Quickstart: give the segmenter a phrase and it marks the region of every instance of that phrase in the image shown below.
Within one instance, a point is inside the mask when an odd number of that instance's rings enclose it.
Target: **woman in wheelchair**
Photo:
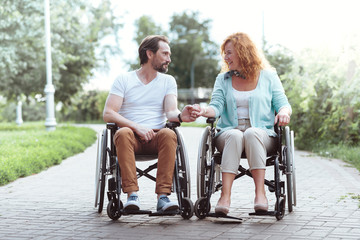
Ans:
[[[196,119],[190,115],[190,106],[185,107],[181,113],[177,107],[177,88],[175,79],[171,76],[166,74],[168,66],[171,61],[170,56],[171,54],[168,39],[163,36],[148,36],[142,42],[139,48],[139,55],[141,67],[137,70],[123,74],[114,81],[105,105],[103,116],[104,121],[110,123],[115,123],[120,129],[115,133],[114,140],[117,156],[121,171],[121,185],[123,192],[128,194],[127,201],[124,206],[124,210],[130,210],[135,211],[140,209],[140,202],[137,193],[139,191],[135,160],[135,154],[157,154],[158,158],[156,183],[157,203],[157,212],[174,210],[178,209],[178,204],[169,200],[168,196],[171,192],[177,144],[177,138],[175,132],[165,127],[166,118],[170,121],[179,122],[183,121],[190,122]]]
[[[215,213],[228,214],[230,205],[232,184],[237,173],[241,157],[244,150],[246,155],[255,186],[254,210],[257,212],[262,211],[268,211],[268,204],[264,184],[267,151],[272,148],[275,140],[274,124],[278,123],[280,127],[289,123],[292,110],[276,71],[272,69],[262,53],[256,47],[247,34],[243,33],[234,33],[226,38],[221,46],[221,53],[224,61],[222,72],[217,76],[209,107],[201,108],[197,104],[198,115],[206,117],[220,117],[216,126],[218,130],[215,143],[217,148],[222,154],[221,168],[222,172],[222,192],[215,209]]]

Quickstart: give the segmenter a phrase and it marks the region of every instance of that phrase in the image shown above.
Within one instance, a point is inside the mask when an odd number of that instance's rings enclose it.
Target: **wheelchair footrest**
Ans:
[[[242,221],[244,219],[240,218],[231,216],[223,214],[224,213],[208,213],[207,216],[211,217],[222,218],[226,218],[238,220]]]
[[[274,211],[259,211],[255,212],[249,213],[249,215],[266,216],[276,216],[276,212]]]
[[[122,214],[125,215],[135,215],[146,214],[150,214],[153,212],[146,210],[122,210]]]
[[[158,216],[173,216],[178,214],[181,212],[178,210],[170,211],[166,211],[154,212],[147,210],[121,210],[121,214],[124,215],[141,215]]]
[[[172,211],[163,211],[153,212],[148,215],[150,216],[174,216],[180,213],[180,211],[178,210],[174,210]]]

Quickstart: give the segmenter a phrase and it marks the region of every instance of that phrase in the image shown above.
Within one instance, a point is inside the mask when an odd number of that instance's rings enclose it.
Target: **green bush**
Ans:
[[[43,123],[27,123],[20,127],[13,124],[0,124],[0,186],[15,180],[20,177],[24,177],[33,174],[38,173],[48,167],[61,163],[62,160],[73,155],[83,151],[95,141],[96,137],[95,131],[91,129],[82,127],[66,126],[58,126],[55,131],[46,131]]]
[[[30,99],[29,102],[24,101],[23,103],[22,101],[22,118],[24,122],[27,122],[40,121],[46,118],[46,109],[45,102],[37,102],[33,99]],[[7,102],[6,106],[2,108],[0,108],[0,121],[9,122],[15,122],[16,118],[16,113],[17,103],[15,102],[9,102],[11,101]]]

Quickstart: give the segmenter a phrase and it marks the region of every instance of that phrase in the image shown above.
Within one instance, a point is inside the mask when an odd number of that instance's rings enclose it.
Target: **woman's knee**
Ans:
[[[258,136],[258,129],[253,127],[251,127],[247,129],[246,130],[244,133],[244,137],[247,138]]]
[[[243,132],[240,131],[236,129],[237,130],[233,129],[235,130],[229,130],[229,132],[228,132],[225,140],[225,144],[226,142],[237,143],[242,143],[243,137]]]
[[[256,128],[250,127],[252,128],[248,128],[244,133],[245,145],[251,145],[255,143],[261,143],[263,142],[262,138],[262,134],[264,133],[260,132],[264,130]],[[263,132],[266,134],[268,134],[265,131]]]

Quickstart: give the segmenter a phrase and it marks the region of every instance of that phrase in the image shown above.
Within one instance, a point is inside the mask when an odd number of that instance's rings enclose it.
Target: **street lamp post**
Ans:
[[[19,126],[23,124],[22,113],[22,102],[20,98],[21,97],[18,97],[18,101],[16,109],[16,124]]]
[[[190,90],[191,88],[191,104],[193,105],[195,103],[194,94],[194,80],[195,82],[194,75],[195,65],[196,61],[195,57],[194,57],[191,64],[190,77],[191,85]]]
[[[44,0],[45,22],[45,31],[46,53],[46,77],[47,83],[45,87],[44,91],[46,95],[46,116],[45,125],[47,130],[50,131],[55,130],[56,126],[54,99],[54,95],[55,91],[54,85],[52,83],[52,69],[51,50],[50,27],[50,13],[49,0]]]
[[[195,66],[198,60],[199,61],[203,60],[212,59],[207,56],[202,57],[194,56],[194,57],[191,64],[190,74],[190,78],[191,100],[191,104],[194,104],[195,102],[195,84]]]

